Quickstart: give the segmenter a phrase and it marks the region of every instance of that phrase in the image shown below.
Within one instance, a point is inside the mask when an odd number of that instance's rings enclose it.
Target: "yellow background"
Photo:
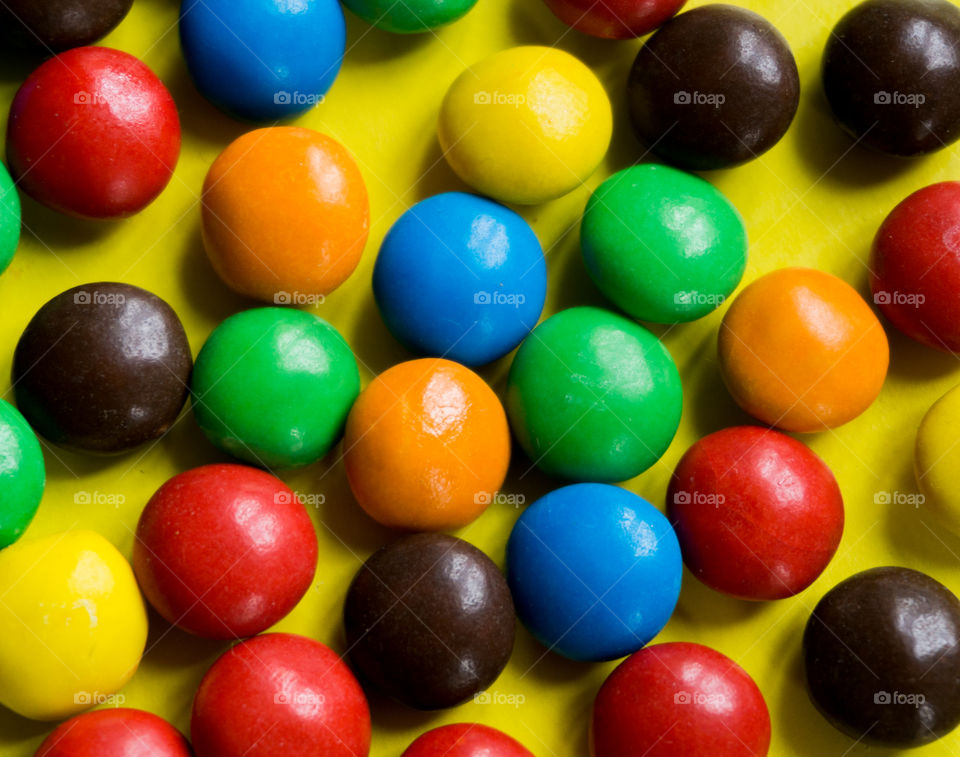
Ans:
[[[326,102],[296,121],[340,139],[357,157],[371,193],[372,234],[360,267],[317,311],[342,331],[358,354],[364,379],[409,356],[386,332],[369,292],[372,265],[382,236],[404,208],[429,195],[463,187],[441,159],[434,133],[441,95],[465,66],[514,44],[556,44],[594,67],[614,101],[615,129],[612,149],[587,186],[545,206],[523,209],[547,252],[551,288],[546,314],[571,305],[605,303],[584,272],[578,249],[577,220],[592,187],[641,156],[624,113],[624,82],[639,42],[605,42],[567,30],[538,0],[482,0],[465,19],[436,33],[404,38],[373,30],[347,12],[349,52],[343,69]],[[774,735],[771,755],[859,755],[869,751],[836,732],[812,710],[802,682],[799,655],[802,629],[812,607],[829,587],[858,570],[886,563],[924,569],[956,591],[960,589],[960,543],[914,506],[875,504],[876,491],[915,492],[911,469],[914,434],[925,410],[959,379],[957,358],[932,352],[891,331],[892,363],[886,388],[873,408],[840,430],[803,438],[834,468],[845,496],[848,523],[838,554],[817,584],[792,600],[754,605],[715,594],[687,574],[676,614],[658,640],[694,640],[717,648],[742,664],[756,678],[770,705]],[[180,107],[185,144],[174,178],[160,199],[138,216],[120,223],[100,224],[69,220],[25,199],[23,240],[15,260],[0,280],[0,373],[7,389],[13,346],[31,316],[45,301],[68,287],[97,280],[119,280],[146,287],[166,299],[183,319],[195,354],[212,328],[227,315],[252,304],[229,293],[210,269],[200,245],[198,195],[208,165],[229,142],[248,128],[213,109],[192,87],[178,49],[176,0],[137,0],[132,13],[104,43],[143,58],[169,86]],[[906,163],[857,150],[832,124],[819,85],[819,58],[830,28],[854,0],[741,0],[740,4],[762,13],[784,32],[797,56],[803,88],[799,115],[783,143],[751,165],[708,176],[743,213],[752,240],[746,281],[777,267],[802,264],[832,271],[866,293],[868,250],[876,228],[896,202],[925,184],[957,177],[960,161],[954,149]],[[584,755],[592,696],[612,666],[576,664],[549,655],[520,628],[512,662],[491,690],[523,704],[469,704],[441,713],[416,713],[373,697],[374,757],[398,755],[419,732],[446,722],[475,721],[499,726],[525,743],[539,757]],[[148,496],[173,473],[222,458],[204,439],[187,411],[161,443],[116,459],[89,458],[46,447],[48,489],[27,538],[79,526],[96,528],[129,556],[137,517]],[[325,495],[325,503],[312,509],[322,550],[314,588],[279,629],[312,635],[342,651],[341,604],[349,581],[363,558],[393,537],[358,511],[335,453],[326,462],[283,476],[297,491]],[[721,312],[697,322],[660,331],[681,369],[685,391],[684,416],[678,436],[660,464],[627,486],[662,506],[668,476],[684,449],[707,432],[750,420],[733,405],[718,376],[714,342]],[[193,693],[204,671],[226,645],[191,638],[152,617],[149,652],[125,693],[127,705],[152,710],[186,730]],[[497,504],[461,534],[500,561],[517,509]],[[51,725],[23,720],[3,709],[0,713],[0,756],[30,755]],[[507,490],[534,498],[558,484],[540,475],[518,453]],[[31,67],[4,52],[0,57],[0,115]],[[915,755],[960,755],[960,731]],[[125,497],[124,504],[75,505],[78,490]],[[509,358],[482,372],[502,391]]]

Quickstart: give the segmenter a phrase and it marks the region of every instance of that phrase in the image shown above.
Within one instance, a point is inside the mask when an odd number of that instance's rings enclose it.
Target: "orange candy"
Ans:
[[[336,140],[315,131],[299,127],[283,126],[254,130],[236,139],[219,155],[207,174],[203,191],[203,237],[206,250],[215,270],[233,290],[250,297],[277,304],[306,304],[332,291],[347,279],[359,262],[369,232],[369,203],[364,181],[350,153]]]
[[[792,432],[814,432],[843,425],[864,411],[877,397],[884,383],[889,361],[889,348],[886,334],[872,310],[853,288],[835,276],[811,269],[789,268],[771,272],[752,283],[736,298],[722,321],[719,338],[720,368],[729,391],[744,410],[764,422]]]
[[[397,364],[378,376],[360,395],[348,416],[344,441],[346,471],[353,494],[366,513],[385,526],[414,531],[433,531],[454,529],[470,523],[482,513],[504,482],[510,457],[510,439],[505,411],[495,393],[477,374],[457,363],[442,359],[427,358]]]

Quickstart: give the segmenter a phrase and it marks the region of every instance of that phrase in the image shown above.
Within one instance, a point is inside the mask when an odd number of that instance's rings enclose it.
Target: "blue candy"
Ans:
[[[513,211],[489,199],[465,193],[453,192],[433,196],[411,207],[397,220],[384,239],[375,265],[373,279],[374,295],[383,319],[394,337],[412,351],[425,355],[440,356],[473,366],[489,363],[513,350],[537,323],[546,297],[546,267],[539,241],[527,222]]]
[[[292,117],[313,107],[329,90],[338,74],[345,50],[346,31],[343,13],[338,0],[183,0],[180,17],[180,39],[187,65],[199,91],[218,107],[240,118],[257,122],[273,121]]]
[[[628,490],[608,484],[583,483],[563,487],[543,496],[526,510],[514,526],[507,547],[507,576],[520,620],[537,639],[557,653],[579,661],[605,661],[621,658],[643,648],[664,626],[672,614],[680,592],[682,563],[678,540],[668,520],[649,502]]]

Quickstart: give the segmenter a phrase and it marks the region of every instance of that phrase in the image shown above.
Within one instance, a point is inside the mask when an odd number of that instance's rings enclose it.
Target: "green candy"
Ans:
[[[404,34],[424,32],[455,21],[462,17],[476,4],[477,0],[400,0],[344,0],[344,5],[367,22],[389,32]]]
[[[326,321],[307,312],[294,309],[267,307],[248,310],[227,318],[211,334],[198,355],[191,379],[191,397],[195,417],[207,437],[219,448],[240,459],[269,468],[298,467],[321,459],[340,438],[348,413],[360,390],[359,370],[352,351],[338,331]]]
[[[4,166],[0,163],[0,274],[7,269],[15,253],[19,242],[21,228],[21,207],[19,197],[12,179]]]
[[[745,228],[739,212],[715,187],[697,176],[662,165],[644,164],[621,170],[602,183],[588,201],[581,227],[581,249],[588,272],[601,291],[620,308],[638,320],[660,323],[688,322],[704,316],[722,304],[738,285],[746,267],[748,242]]]
[[[561,311],[540,324],[522,344],[514,359],[508,379],[507,409],[515,435],[528,456],[546,473],[578,481],[615,482],[628,480],[652,466],[665,452],[677,431],[682,411],[682,391],[679,373],[669,352],[652,333],[629,319],[600,308],[579,307]]]
[[[0,400],[0,548],[5,548],[17,540],[24,532],[36,513],[45,488],[45,470],[43,457],[39,441],[29,425],[19,411],[6,401]]]

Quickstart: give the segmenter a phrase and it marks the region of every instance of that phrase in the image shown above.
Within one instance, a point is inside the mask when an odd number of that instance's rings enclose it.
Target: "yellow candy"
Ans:
[[[482,193],[504,202],[533,205],[562,196],[583,183],[594,172],[608,149],[612,132],[612,115],[610,101],[598,78],[577,58],[556,48],[529,46],[499,52],[464,71],[451,86],[444,99],[439,120],[439,141],[449,164],[464,181]]]
[[[128,681],[138,666],[146,642],[147,628],[146,610],[130,565],[106,539],[92,531],[75,531],[15,544],[0,552],[0,703],[27,718],[46,720],[63,719],[108,699]]]
[[[949,391],[932,406],[924,417],[918,432],[915,450],[915,473],[920,491],[925,497],[924,505],[939,518],[944,525],[960,536],[960,487],[956,484],[960,467],[960,385]]]

